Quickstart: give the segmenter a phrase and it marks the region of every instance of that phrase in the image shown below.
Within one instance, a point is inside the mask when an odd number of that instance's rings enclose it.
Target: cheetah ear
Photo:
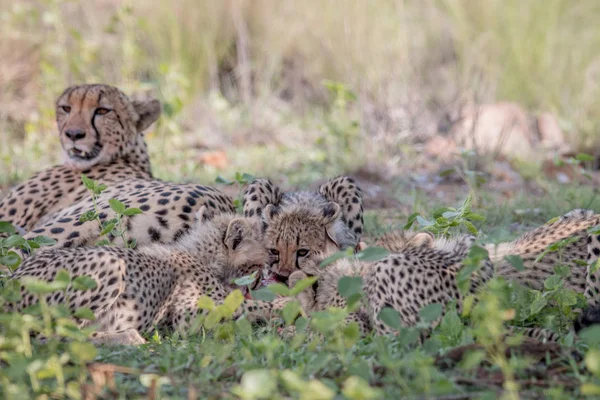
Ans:
[[[428,232],[419,232],[421,233],[417,233],[414,237],[409,240],[407,244],[408,246],[419,247],[423,247],[432,248],[434,243],[434,237],[432,233]]]
[[[338,203],[333,202],[329,202],[322,210],[322,222],[325,226],[325,230],[330,240],[339,248],[340,248],[342,240],[340,240],[343,234],[344,233],[340,230],[344,228],[340,224],[339,218],[341,213],[341,208]]]
[[[262,217],[264,221],[268,223],[272,221],[274,217],[278,215],[279,214],[281,210],[279,207],[272,204],[267,204],[262,212]]]
[[[335,202],[330,202],[325,205],[325,206],[322,211],[322,213],[323,223],[327,224],[331,224],[337,220],[341,213],[341,209],[340,205]]]
[[[212,219],[213,215],[209,212],[207,211],[207,207],[204,205],[200,207],[200,209],[196,212],[195,216],[196,220],[198,223],[202,223]]]
[[[245,221],[241,218],[236,218],[231,220],[228,226],[224,239],[224,243],[228,249],[232,250],[236,250],[239,246],[242,241],[248,227]]]
[[[144,101],[136,100],[132,101],[133,107],[139,116],[136,126],[137,132],[140,133],[147,129],[148,127],[158,119],[161,113],[161,104],[158,100],[154,99],[150,99],[148,100],[142,100]]]

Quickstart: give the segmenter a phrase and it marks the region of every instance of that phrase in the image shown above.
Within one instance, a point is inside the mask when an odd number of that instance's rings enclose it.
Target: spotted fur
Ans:
[[[98,85],[80,85],[69,87],[58,98],[56,104],[56,117],[59,135],[65,158],[65,163],[40,172],[16,187],[0,200],[0,220],[7,221],[23,229],[28,231],[45,216],[88,197],[88,193],[81,181],[81,173],[109,185],[128,179],[148,179],[152,177],[149,159],[143,133],[159,117],[161,110],[159,100],[133,101],[114,86]]]
[[[51,249],[36,254],[25,261],[15,272],[12,278],[34,277],[48,281],[52,280],[60,269],[66,269],[72,276],[89,275],[98,282],[97,288],[83,292],[68,288],[66,295],[62,292],[48,295],[46,299],[50,305],[67,302],[69,308],[88,307],[94,312],[99,331],[94,337],[100,342],[137,344],[144,341],[138,333],[147,333],[156,325],[185,330],[190,318],[198,313],[197,301],[201,295],[208,295],[217,305],[236,288],[231,279],[247,275],[262,268],[269,258],[258,218],[246,218],[230,214],[221,214],[206,222],[204,217],[204,207],[200,211],[199,223],[176,243],[169,245],[149,245],[134,249],[115,247],[81,247],[73,249]],[[272,303],[250,300],[246,300],[234,316],[248,315],[253,319],[270,317],[289,300],[284,298]],[[12,310],[19,310],[33,304],[37,299],[22,289],[22,300],[12,306]]]

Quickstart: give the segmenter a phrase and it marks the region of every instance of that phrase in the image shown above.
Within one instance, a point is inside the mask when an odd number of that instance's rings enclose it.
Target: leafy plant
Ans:
[[[16,233],[15,228],[9,223],[5,221],[0,221],[0,234],[8,234],[8,237],[0,237],[0,264],[9,268],[9,270],[15,270],[20,264],[23,258],[13,249],[18,249],[27,252],[28,254],[32,254],[34,250],[42,247],[55,245],[56,241],[45,236],[37,236],[32,239],[26,239],[22,236]]]
[[[404,229],[410,229],[416,221],[421,227],[421,229],[431,232],[437,235],[448,236],[451,229],[463,226],[473,235],[478,235],[478,230],[473,223],[485,221],[484,217],[472,211],[472,194],[470,193],[464,201],[462,206],[457,209],[450,207],[439,208],[434,211],[432,216],[433,220],[429,220],[423,217],[418,213],[414,213],[410,215]]]
[[[87,211],[80,216],[79,221],[83,223],[94,221],[98,224],[100,231],[100,236],[109,236],[115,238],[121,238],[123,245],[128,248],[135,248],[137,243],[134,239],[128,240],[126,236],[127,228],[123,226],[124,218],[133,216],[143,213],[139,208],[129,208],[122,202],[117,199],[109,199],[108,203],[110,207],[115,213],[115,218],[106,220],[99,211],[97,201],[102,192],[107,189],[106,185],[90,179],[82,174],[82,180],[84,185],[91,193],[93,205],[93,209]],[[107,238],[97,242],[96,246],[106,246],[111,244],[113,241]]]

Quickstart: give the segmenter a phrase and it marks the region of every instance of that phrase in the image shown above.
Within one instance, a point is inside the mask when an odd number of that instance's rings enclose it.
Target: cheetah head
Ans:
[[[270,271],[276,275],[278,280],[285,282],[290,275],[295,271],[301,270],[308,275],[319,275],[319,263],[326,257],[340,250],[341,246],[336,239],[345,228],[340,218],[341,212],[340,206],[334,202],[329,202],[322,208],[313,208],[299,205],[281,208],[273,205],[267,205],[262,213],[265,236],[265,242],[271,258]]]
[[[261,230],[261,222],[259,218],[236,217],[230,221],[223,237],[223,243],[226,249],[226,267],[223,273],[223,280],[236,287],[233,281],[239,278],[257,273],[254,282],[249,285],[252,289],[258,286],[261,280],[261,271],[265,264],[268,264],[270,258],[264,242],[264,236]],[[240,289],[246,294],[248,286],[242,286]]]
[[[146,152],[142,136],[142,132],[158,119],[161,111],[160,102],[154,99],[150,99],[146,101],[132,101],[118,89],[109,85],[96,84],[92,85],[78,85],[67,88],[59,97],[56,103],[56,119],[66,164],[78,169],[86,169],[95,165],[107,163],[121,157],[126,157],[136,151]],[[143,146],[143,150],[139,150],[138,146]]]

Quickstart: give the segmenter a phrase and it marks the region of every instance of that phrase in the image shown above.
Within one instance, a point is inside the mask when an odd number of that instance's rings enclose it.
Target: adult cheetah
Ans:
[[[126,236],[139,244],[173,242],[191,227],[194,215],[204,204],[210,214],[235,211],[232,200],[216,189],[196,184],[178,184],[153,180],[143,132],[160,115],[160,104],[156,99],[143,102],[130,101],[119,89],[106,85],[79,85],[67,89],[57,100],[57,118],[62,146],[67,158],[65,165],[53,167],[36,175],[12,191],[0,203],[0,220],[6,220],[29,231],[25,236],[28,240],[38,235],[44,235],[57,240],[56,247],[74,247],[95,244],[101,232],[97,223],[80,221],[81,216],[96,206],[99,220],[103,223],[114,218],[115,214],[108,203],[110,199],[118,199],[128,207],[140,208],[145,213],[124,218]],[[110,186],[94,201],[82,183],[81,173]],[[112,241],[116,238],[109,233],[108,240]]]
[[[331,179],[320,186],[317,192],[300,192],[284,193],[270,181],[263,179],[257,179],[246,188],[244,195],[243,208],[245,216],[262,215],[265,221],[265,234],[266,242],[274,259],[269,268],[276,275],[278,280],[285,281],[295,270],[303,270],[310,274],[314,274],[314,270],[325,257],[341,249],[358,247],[363,227],[363,203],[361,190],[351,178],[342,176]]]
[[[133,101],[115,87],[98,84],[93,85],[78,85],[67,88],[58,98],[56,104],[56,119],[65,161],[63,165],[54,166],[38,173],[14,188],[0,200],[0,219],[28,231],[43,217],[87,197],[88,193],[81,181],[81,173],[109,185],[128,179],[148,179],[152,177],[149,158],[143,135],[144,130],[157,120],[161,112],[159,100]]]
[[[155,325],[186,329],[188,318],[197,315],[197,302],[200,296],[207,295],[217,304],[221,303],[227,295],[236,288],[231,280],[259,271],[269,258],[261,228],[261,219],[241,217],[234,214],[220,214],[206,221],[206,207],[202,207],[198,213],[198,223],[176,243],[168,245],[148,245],[133,249],[114,247],[82,247],[71,249],[51,249],[37,253],[26,260],[12,275],[13,280],[29,277],[51,281],[59,270],[66,269],[72,276],[89,275],[99,284],[96,288],[85,292],[76,291],[69,287],[65,293],[59,292],[46,296],[49,304],[67,303],[70,308],[88,307],[94,312],[99,330],[94,339],[100,342],[137,344],[145,341],[138,333],[149,332]],[[271,303],[246,299],[241,308],[236,311],[234,317],[239,317],[244,312],[254,319],[270,317],[290,299],[281,298]],[[34,303],[36,298],[22,289],[22,300],[12,306],[12,310],[20,310]]]

